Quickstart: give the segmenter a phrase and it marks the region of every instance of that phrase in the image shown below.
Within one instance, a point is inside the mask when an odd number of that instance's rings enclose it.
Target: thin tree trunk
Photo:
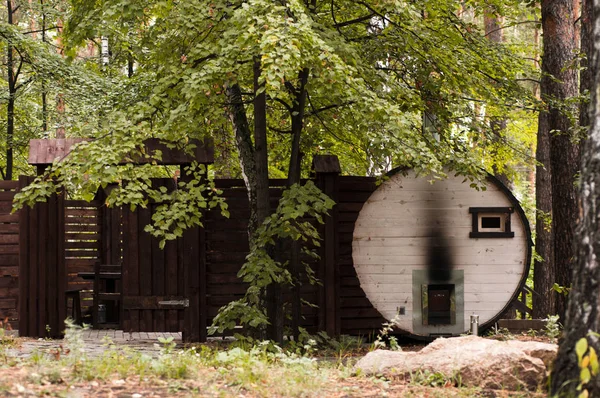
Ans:
[[[577,257],[572,288],[569,294],[565,331],[553,369],[551,377],[551,393],[560,396],[578,396],[577,386],[580,380],[580,370],[575,349],[576,342],[585,337],[593,348],[600,353],[600,342],[597,336],[589,332],[600,332],[600,301],[598,293],[600,286],[600,224],[600,159],[597,155],[600,151],[600,99],[597,94],[600,87],[600,30],[597,24],[597,19],[600,14],[600,0],[593,0],[593,9],[590,9],[592,0],[583,0],[583,14],[582,41],[587,44],[589,39],[594,47],[590,75],[593,79],[591,115],[591,125],[588,137],[583,147],[580,193],[582,218],[577,232]],[[600,397],[600,375],[592,375],[590,382],[582,387],[588,391],[588,397]],[[594,36],[586,38],[591,28]]]
[[[300,182],[302,155],[300,145],[300,140],[303,128],[303,123],[306,105],[306,85],[308,81],[309,71],[306,67],[299,74],[300,85],[296,94],[296,98],[291,117],[292,141],[291,152],[287,183],[288,187]],[[292,240],[290,254],[290,272],[294,280],[294,284],[292,288],[292,332],[295,341],[298,341],[301,312],[300,279],[300,243]]]
[[[551,222],[552,208],[552,196],[550,150],[548,122],[548,114],[541,111],[538,120],[538,127],[536,157],[537,162],[536,171],[536,236],[535,249],[540,258],[534,262],[534,289],[536,293],[533,296],[533,317],[540,319],[556,313],[556,292],[551,288],[556,280],[554,266],[554,229]]]
[[[502,25],[503,18],[495,13],[493,9],[489,9],[484,18],[485,35],[490,42],[500,45],[504,42],[504,37]],[[506,118],[502,117],[490,117],[489,127],[492,134],[492,141],[495,142],[501,141],[502,136],[507,126]],[[506,187],[511,187],[511,182],[505,173],[499,171],[497,166],[494,162],[493,173]],[[516,315],[514,311],[512,311],[512,318]]]
[[[48,115],[47,92],[46,83],[44,77],[41,80],[41,90],[42,112],[42,130],[45,134],[48,128],[47,120],[48,122]],[[40,0],[40,4],[42,9],[42,16],[41,31],[42,43],[46,43],[46,15],[44,7],[44,0]]]
[[[242,175],[246,186],[249,200],[250,215],[248,223],[248,233],[249,241],[252,242],[256,231],[259,225],[257,211],[258,206],[257,201],[256,181],[257,177],[254,153],[254,147],[245,108],[243,103],[241,89],[237,83],[226,88],[226,95],[229,103],[228,110],[229,117],[232,123],[242,171]]]
[[[532,299],[533,303],[533,318],[541,319],[556,313],[556,292],[551,288],[556,279],[553,266],[554,262],[554,231],[551,224],[552,204],[551,171],[548,120],[547,112],[540,112],[538,122],[537,142],[535,150],[537,164],[533,168],[535,185],[536,211],[535,225],[536,229],[536,236],[535,249],[540,259],[534,261],[533,277],[534,293]],[[536,25],[534,38],[536,50],[535,62],[540,68],[539,56],[537,49],[539,45],[539,30]],[[539,99],[541,98],[540,87],[536,85],[534,95]]]
[[[6,153],[6,167],[5,180],[12,180],[13,174],[13,156],[14,134],[14,112],[16,88],[16,78],[14,68],[14,51],[12,43],[9,41],[7,45],[7,79],[9,95],[7,106],[7,120]],[[7,16],[8,24],[11,25],[14,23],[13,18],[13,7],[12,0],[7,0]]]
[[[548,116],[548,135],[550,131],[550,153],[552,176],[552,226],[555,232],[554,247],[554,265],[556,281],[559,285],[567,287],[571,286],[574,246],[575,223],[578,217],[577,198],[575,180],[579,167],[580,156],[579,145],[572,142],[573,125],[564,109],[554,105],[555,101],[563,102],[578,95],[576,70],[571,65],[575,48],[575,21],[573,0],[542,0],[542,23],[544,38],[544,47],[542,67],[541,97],[549,105]],[[563,320],[566,308],[566,297],[560,294],[557,298],[557,312]]]

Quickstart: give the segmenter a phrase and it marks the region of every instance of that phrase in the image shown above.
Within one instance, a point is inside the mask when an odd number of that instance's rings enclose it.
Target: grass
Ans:
[[[291,345],[284,350],[275,345],[264,342],[234,346],[199,345],[182,349],[176,348],[172,339],[162,339],[156,343],[158,352],[150,353],[116,345],[109,340],[104,341],[104,350],[100,354],[92,355],[79,327],[72,325],[67,330],[65,339],[50,348],[34,352],[26,358],[0,362],[0,395],[51,396],[106,396],[157,396],[274,397],[359,397],[367,396],[434,397],[467,397],[490,396],[480,389],[462,387],[458,376],[449,378],[437,373],[422,372],[392,379],[354,374],[352,367],[354,355],[362,355],[373,347],[350,337],[334,341],[323,335],[312,338],[302,345]]]

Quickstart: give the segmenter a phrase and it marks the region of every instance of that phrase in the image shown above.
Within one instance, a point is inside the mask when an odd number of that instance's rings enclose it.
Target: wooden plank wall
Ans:
[[[0,321],[8,319],[13,329],[18,329],[18,297],[19,235],[19,213],[11,214],[13,198],[19,186],[18,181],[0,181]]]
[[[80,272],[93,272],[95,263],[101,260],[102,232],[102,222],[101,201],[97,200],[89,202],[73,200],[65,200],[65,262],[67,273],[67,290],[80,290],[82,310],[84,314],[91,314],[93,282],[92,280],[84,280],[76,275]],[[68,315],[72,314],[72,304],[69,300],[67,311]],[[92,319],[86,317],[85,321],[90,324]]]
[[[337,231],[339,240],[340,296],[339,315],[341,319],[341,333],[353,335],[368,335],[377,332],[386,320],[375,310],[362,289],[353,264],[352,253],[352,245],[354,226],[363,205],[377,187],[376,178],[363,177],[343,176],[339,178],[338,225]]]
[[[55,195],[48,198],[46,202],[38,203],[32,208],[25,208],[20,211],[19,233],[20,235],[19,252],[19,336],[38,337],[61,337],[66,316],[65,295],[67,280],[65,261],[64,214],[64,195]],[[33,177],[21,177],[19,182],[21,187],[25,187],[33,181]]]
[[[226,200],[230,214],[229,218],[223,217],[218,210],[212,211],[207,214],[204,222],[206,234],[207,297],[208,325],[212,323],[213,318],[221,307],[244,296],[247,286],[236,275],[241,268],[249,251],[247,231],[247,221],[249,217],[249,210],[247,193],[243,180],[239,179],[218,179],[215,186],[223,191],[222,195]],[[302,304],[300,326],[304,327],[313,332],[317,331],[318,319],[318,309]],[[312,303],[318,304],[319,300],[318,293],[320,287],[311,285],[304,277],[300,291],[302,298]],[[270,202],[272,210],[276,209],[285,181],[280,179],[270,179]],[[316,273],[318,265],[313,260],[303,259],[311,262]],[[291,292],[284,292],[286,300]]]
[[[123,299],[124,305],[122,326],[124,331],[135,331],[177,332],[184,330],[184,312],[182,308],[174,309],[158,308],[156,301],[179,299],[183,299],[186,293],[186,276],[184,270],[186,263],[193,271],[199,268],[199,242],[195,241],[186,246],[183,239],[168,241],[163,251],[159,246],[159,240],[144,231],[144,227],[149,224],[156,205],[151,203],[146,209],[138,207],[134,212],[127,208],[122,209],[123,225],[123,268],[122,274],[123,282]],[[170,190],[175,188],[174,179],[153,179],[153,187],[166,186]],[[198,231],[186,231],[186,236],[193,235],[197,236]],[[151,301],[152,296],[159,298]],[[192,308],[196,305],[193,301]]]

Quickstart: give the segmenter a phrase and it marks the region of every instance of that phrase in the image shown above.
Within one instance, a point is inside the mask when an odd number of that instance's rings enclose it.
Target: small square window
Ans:
[[[473,207],[468,210],[472,215],[472,230],[470,234],[470,238],[510,238],[514,237],[514,232],[511,231],[511,225],[510,221],[513,208],[508,207],[504,208],[499,208]]]

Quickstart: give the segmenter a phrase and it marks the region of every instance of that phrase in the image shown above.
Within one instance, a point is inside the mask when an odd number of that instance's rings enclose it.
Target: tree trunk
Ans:
[[[551,223],[552,207],[552,197],[550,151],[548,120],[548,114],[544,112],[539,112],[536,157],[538,164],[536,168],[536,236],[535,249],[541,260],[535,260],[533,280],[534,284],[533,305],[533,317],[540,319],[556,313],[556,292],[551,288],[556,280],[554,269],[554,229]]]
[[[48,125],[47,123],[48,119],[48,115],[47,92],[46,83],[44,77],[41,80],[41,90],[42,112],[42,132],[45,133],[48,129]],[[40,3],[42,11],[41,34],[42,39],[42,43],[46,43],[46,15],[44,5],[44,0],[40,0]]]
[[[7,45],[7,79],[9,95],[7,106],[6,155],[6,167],[5,180],[12,180],[13,174],[13,155],[14,133],[14,112],[16,88],[16,78],[14,68],[14,52],[12,44],[9,42]],[[7,20],[9,25],[13,25],[13,7],[12,0],[7,0]]]
[[[572,280],[572,270],[574,251],[575,222],[578,218],[577,199],[575,180],[579,167],[580,153],[578,144],[573,143],[572,130],[573,126],[566,111],[555,104],[560,103],[566,108],[564,101],[577,96],[577,71],[571,66],[575,47],[575,21],[573,0],[542,0],[542,24],[544,37],[541,91],[542,98],[548,105],[548,129],[550,133],[550,153],[552,176],[552,226],[555,232],[554,247],[554,266],[557,283],[561,286],[570,287]],[[557,298],[557,312],[563,320],[566,309],[566,297],[560,294]]]
[[[303,123],[306,105],[306,85],[308,81],[309,70],[305,68],[299,74],[300,85],[298,89],[295,93],[295,102],[292,108],[291,120],[292,142],[289,168],[288,173],[287,186],[290,187],[296,183],[300,183],[302,155],[300,147],[300,141],[303,128]],[[294,280],[294,284],[292,287],[292,301],[291,305],[292,309],[292,332],[295,341],[298,341],[301,312],[300,279],[300,243],[292,240],[290,252],[290,272]]]
[[[259,225],[257,212],[258,206],[257,192],[256,188],[257,184],[257,176],[254,153],[254,147],[245,108],[243,102],[241,90],[237,83],[226,87],[226,95],[229,103],[228,110],[229,117],[232,123],[241,166],[242,174],[247,189],[250,212],[250,216],[248,222],[248,233],[249,241],[252,242],[256,231]]]
[[[570,292],[564,338],[561,342],[557,358],[553,368],[551,392],[563,396],[578,396],[576,388],[580,380],[580,372],[575,347],[580,338],[587,338],[589,345],[593,346],[596,352],[600,352],[600,342],[597,336],[588,333],[600,331],[600,320],[598,291],[600,287],[600,265],[598,261],[600,257],[600,159],[597,155],[600,151],[600,101],[598,90],[600,86],[600,27],[594,26],[593,56],[590,64],[593,83],[591,113],[591,125],[587,140],[583,146],[583,157],[580,188],[581,208],[581,219],[577,233],[577,258],[572,288]],[[592,15],[600,16],[600,0],[593,1],[593,15],[587,5],[589,0],[583,0],[583,23],[597,24],[597,16],[594,22]],[[592,375],[590,382],[582,387],[588,391],[590,397],[600,396],[600,375]],[[589,33],[585,27],[582,31],[582,38]]]

